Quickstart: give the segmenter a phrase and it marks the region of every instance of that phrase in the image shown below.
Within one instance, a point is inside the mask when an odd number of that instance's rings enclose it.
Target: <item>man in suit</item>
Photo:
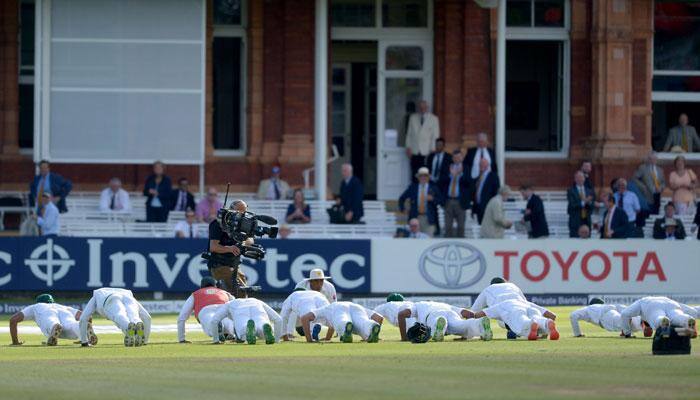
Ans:
[[[510,188],[506,185],[498,189],[498,194],[491,199],[486,207],[480,229],[480,237],[485,238],[502,239],[504,236],[505,230],[510,228],[513,223],[505,218],[503,203],[507,198],[510,192]]]
[[[449,177],[449,171],[452,160],[452,156],[448,153],[444,151],[445,145],[444,139],[438,138],[435,142],[435,150],[427,158],[427,165],[431,172],[430,181],[438,185],[442,191],[443,195],[445,192],[442,186],[445,179]],[[439,220],[436,224],[436,229],[435,234],[436,236],[440,235],[441,231]]]
[[[497,172],[495,154],[492,148],[488,147],[489,143],[487,133],[479,132],[476,137],[476,147],[469,148],[464,159],[464,171],[467,172],[471,179],[476,180],[478,177],[480,172],[479,165],[481,159],[484,158],[488,160],[493,172]]]
[[[540,238],[549,236],[549,232],[543,202],[540,197],[535,194],[531,184],[526,184],[521,186],[520,191],[523,197],[527,202],[523,217],[523,222],[530,222],[530,228],[528,234],[529,238]]]
[[[623,178],[619,178],[616,183],[617,190],[614,194],[616,200],[618,204],[625,212],[627,214],[629,226],[627,232],[629,237],[639,236],[635,224],[637,220],[637,216],[641,209],[641,205],[636,194],[628,190],[627,185],[627,180]]]
[[[490,162],[485,158],[481,158],[479,166],[479,174],[475,180],[471,180],[469,185],[472,202],[472,216],[476,215],[478,223],[481,224],[483,217],[484,211],[490,199],[496,195],[500,186],[500,182],[498,177],[495,172],[492,172],[490,168]]]
[[[341,182],[339,195],[340,195],[342,207],[345,211],[344,218],[346,223],[354,224],[359,223],[364,214],[363,207],[364,190],[361,181],[353,175],[353,166],[347,163],[342,165],[341,170],[343,179]]]
[[[589,160],[584,160],[581,165],[580,169],[584,175],[584,186],[592,190],[594,194],[594,198],[596,197],[595,194],[595,188],[592,182],[592,162]]]
[[[611,194],[606,198],[607,210],[603,216],[603,220],[601,228],[601,239],[623,239],[628,237],[629,221],[627,215],[622,208],[617,206],[617,202],[614,196]]]
[[[695,152],[700,151],[700,139],[695,128],[688,124],[688,118],[687,114],[683,113],[679,117],[679,125],[676,126],[670,129],[663,149],[664,152],[672,151],[685,152]]]
[[[29,201],[31,207],[40,207],[42,194],[46,192],[52,193],[53,201],[61,214],[67,212],[66,201],[66,197],[72,189],[72,184],[70,180],[64,178],[60,175],[50,171],[50,163],[46,160],[41,160],[39,164],[39,174],[35,176],[30,186],[30,192]]]
[[[430,182],[430,170],[426,167],[421,167],[417,173],[418,183],[411,183],[407,189],[402,194],[399,199],[399,210],[404,213],[406,200],[410,200],[410,206],[408,216],[409,220],[415,218],[420,222],[421,231],[432,237],[435,231],[435,227],[438,218],[436,210],[438,205],[444,204],[444,200],[441,192],[435,183]]]
[[[469,206],[469,202],[468,175],[463,172],[462,155],[461,150],[458,149],[453,152],[452,159],[452,163],[449,167],[447,176],[443,177],[440,187],[441,191],[445,196],[445,237],[464,237],[464,230],[466,211]],[[456,231],[454,228],[455,221],[457,225]]]
[[[571,238],[579,237],[578,233],[581,225],[587,225],[590,230],[591,223],[591,216],[593,212],[595,194],[591,188],[585,187],[585,177],[582,171],[577,171],[574,176],[574,185],[567,190],[567,213],[569,217],[568,225]]]
[[[664,208],[664,216],[655,220],[653,230],[653,239],[666,239],[673,238],[673,240],[684,240],[686,236],[684,226],[681,220],[675,217],[675,206],[673,202],[669,201]]]
[[[182,176],[178,181],[178,188],[172,192],[171,205],[171,211],[179,211],[194,210],[196,207],[194,196],[188,191],[189,183],[187,179]]]
[[[272,174],[269,179],[265,179],[260,182],[257,193],[257,199],[264,200],[279,200],[288,198],[290,194],[290,187],[288,183],[280,178],[280,167],[275,165],[272,169]]]
[[[657,154],[652,151],[647,156],[645,163],[639,166],[633,176],[633,180],[650,206],[650,214],[658,214],[660,206],[660,195],[663,191],[666,185],[663,170],[657,166]]]
[[[426,165],[428,155],[435,150],[435,143],[440,135],[439,121],[437,117],[429,111],[429,107],[427,101],[423,100],[419,104],[419,112],[412,114],[409,118],[405,145],[407,155],[410,159],[411,171],[413,177],[417,173],[418,169]]]

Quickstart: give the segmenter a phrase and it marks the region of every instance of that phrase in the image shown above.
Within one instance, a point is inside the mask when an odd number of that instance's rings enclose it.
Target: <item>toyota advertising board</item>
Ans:
[[[502,276],[520,286],[525,293],[560,293],[564,294],[601,293],[629,294],[642,293],[688,294],[698,292],[697,284],[700,280],[700,245],[695,241],[609,240],[568,240],[564,239],[528,240],[455,240],[373,239],[372,244],[372,291],[383,293],[397,291],[411,293],[453,293],[472,294],[479,293],[494,276]]]

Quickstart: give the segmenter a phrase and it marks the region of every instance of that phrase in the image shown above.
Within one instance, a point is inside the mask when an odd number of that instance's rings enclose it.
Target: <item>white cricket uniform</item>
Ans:
[[[323,325],[334,328],[339,335],[345,331],[346,323],[351,322],[353,326],[353,333],[361,336],[363,340],[367,340],[371,333],[373,326],[380,325],[375,321],[371,320],[370,318],[374,312],[364,307],[354,303],[345,301],[339,301],[311,311],[315,317],[314,321]]]
[[[218,341],[218,326],[215,325],[215,330],[211,332],[211,322],[213,317],[217,310],[226,304],[213,304],[203,307],[200,311],[197,318],[205,334],[213,338],[216,337]],[[181,342],[185,340],[185,324],[194,309],[194,296],[190,295],[184,304],[178,317],[178,340]],[[235,335],[233,321],[229,318],[225,318],[221,321],[225,332],[231,335]],[[235,298],[229,294],[229,301]]]
[[[322,289],[321,287],[320,293],[323,294],[330,303],[337,301],[337,298],[335,286],[326,279],[323,284]],[[294,289],[303,288],[308,291],[312,291],[309,280],[303,280],[298,282]]]
[[[548,319],[542,315],[548,310],[535,304],[528,302],[515,299],[510,299],[488,307],[484,311],[489,318],[497,319],[503,321],[517,336],[528,336],[532,323],[538,323],[538,332],[549,334]]]
[[[445,303],[430,301],[421,301],[415,303],[411,309],[411,316],[415,318],[417,322],[423,323],[431,328],[433,335],[437,332],[437,322],[440,317],[444,317],[447,323],[443,329],[442,335],[458,335],[466,338],[479,337],[485,334],[480,319],[464,319],[461,314],[462,308],[449,305]]]
[[[278,342],[282,334],[282,319],[278,313],[268,305],[260,300],[253,298],[243,298],[232,300],[217,309],[210,323],[210,331],[216,331],[217,324],[227,317],[232,319],[234,323],[234,329],[238,338],[244,338],[248,321],[253,319],[256,329],[256,335],[260,338],[264,338],[263,327],[266,323],[273,325],[275,338]],[[214,337],[214,342],[218,342],[218,337]]]
[[[387,320],[393,325],[398,327],[398,314],[402,311],[408,309],[413,311],[414,303],[409,301],[393,301],[391,302],[387,302],[376,307],[375,306],[374,312],[380,315]],[[414,317],[406,318],[406,327],[408,328],[413,325],[416,321]]]
[[[135,323],[142,322],[144,325],[145,343],[147,343],[150,335],[151,323],[151,316],[144,307],[134,298],[133,293],[129,290],[118,288],[107,288],[97,289],[93,291],[93,296],[84,309],[80,319],[80,339],[82,343],[87,343],[87,328],[88,322],[92,315],[96,312],[115,323],[118,328],[126,335],[129,323]]]
[[[284,331],[283,335],[293,335],[296,327],[300,325],[299,320],[300,317],[314,310],[325,306],[330,303],[322,293],[311,290],[305,290],[303,291],[295,291],[289,295],[282,305],[281,312],[282,324]]]
[[[576,310],[570,314],[570,319],[574,336],[582,335],[579,325],[579,321],[585,321],[597,325],[606,330],[612,332],[622,332],[622,321],[621,312],[627,307],[623,305],[605,304],[594,304]],[[640,316],[632,318],[632,331],[642,331]]]
[[[661,322],[664,318],[668,318],[672,326],[688,327],[688,321],[694,317],[687,314],[679,303],[666,297],[657,297],[651,296],[639,299],[621,312],[623,333],[627,334],[631,334],[631,318],[639,316],[651,326],[655,330],[660,326]]]
[[[474,312],[482,311],[486,308],[507,300],[519,300],[524,302],[528,302],[521,289],[516,285],[507,281],[507,283],[493,284],[484,289],[479,295],[472,305],[471,310]]]
[[[59,324],[63,327],[59,338],[70,339],[74,340],[79,338],[79,324],[75,317],[78,310],[70,307],[55,303],[38,303],[26,307],[21,310],[25,320],[34,320],[39,327],[43,335],[47,338],[51,336],[51,332],[54,325]]]

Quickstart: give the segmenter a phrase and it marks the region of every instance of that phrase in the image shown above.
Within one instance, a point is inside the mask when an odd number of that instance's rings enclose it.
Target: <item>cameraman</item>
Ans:
[[[227,233],[223,231],[218,218],[210,223],[209,228],[209,246],[208,251],[213,254],[219,255],[215,261],[211,260],[208,265],[211,274],[214,279],[222,281],[226,290],[237,297],[247,297],[243,293],[236,293],[233,283],[234,276],[236,277],[238,286],[246,286],[247,282],[245,275],[239,270],[241,250]],[[245,213],[247,210],[247,204],[241,200],[236,200],[231,204],[230,209],[239,213]],[[249,238],[244,242],[247,246],[253,243],[253,238]]]

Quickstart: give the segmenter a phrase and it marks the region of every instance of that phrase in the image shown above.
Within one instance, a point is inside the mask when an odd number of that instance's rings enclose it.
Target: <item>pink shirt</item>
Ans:
[[[208,223],[212,221],[216,218],[216,214],[221,207],[222,207],[222,203],[218,199],[212,204],[209,199],[205,197],[197,204],[196,211],[196,217],[198,220],[202,220]],[[209,211],[213,209],[212,213]]]

